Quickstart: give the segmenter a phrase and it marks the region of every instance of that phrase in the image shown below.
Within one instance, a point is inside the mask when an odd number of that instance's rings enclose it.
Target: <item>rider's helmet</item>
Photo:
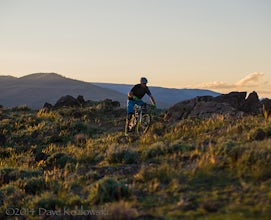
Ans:
[[[141,77],[140,82],[141,83],[147,84],[148,82],[147,78],[143,77]]]

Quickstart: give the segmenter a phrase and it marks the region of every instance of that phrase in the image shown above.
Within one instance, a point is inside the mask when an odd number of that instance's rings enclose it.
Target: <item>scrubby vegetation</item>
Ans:
[[[154,123],[146,135],[139,136],[124,137],[125,109],[117,109],[108,111],[91,106],[83,108],[63,108],[52,111],[34,111],[27,108],[0,109],[0,218],[15,217],[7,211],[18,209],[29,219],[41,219],[64,213],[78,215],[85,211],[95,211],[96,219],[141,219],[169,219],[271,219],[271,118],[261,116],[217,116],[207,119],[187,119],[171,124],[164,121],[162,115],[154,117]]]

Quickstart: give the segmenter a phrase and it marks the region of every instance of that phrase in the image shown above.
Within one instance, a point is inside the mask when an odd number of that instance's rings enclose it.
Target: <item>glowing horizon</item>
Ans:
[[[131,84],[136,84],[141,76],[146,76],[149,80],[149,85],[171,88],[191,88],[208,89],[223,93],[234,91],[256,91],[262,97],[271,97],[271,67],[270,63],[271,51],[271,31],[269,23],[271,19],[271,2],[267,0],[256,1],[250,0],[223,0],[218,2],[214,0],[193,0],[189,1],[181,0],[152,0],[148,1],[118,0],[81,0],[75,1],[69,0],[47,1],[25,0],[27,1],[14,0],[6,1],[0,0],[0,26],[1,30],[0,53],[0,75],[9,75],[19,77],[39,72],[54,72],[67,77],[88,82],[97,82]]]

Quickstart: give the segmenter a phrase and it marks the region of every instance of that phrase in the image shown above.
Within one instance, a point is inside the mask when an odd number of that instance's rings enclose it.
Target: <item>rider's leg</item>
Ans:
[[[144,101],[140,100],[136,101],[136,104],[140,106],[142,106],[146,104]]]
[[[129,132],[129,123],[131,119],[133,114],[132,113],[128,113],[126,117],[126,122],[125,129],[126,133]]]
[[[131,119],[133,114],[134,114],[134,109],[135,101],[131,100],[128,100],[127,103],[127,114],[126,119],[125,130],[125,134],[128,134],[129,130],[129,123]]]

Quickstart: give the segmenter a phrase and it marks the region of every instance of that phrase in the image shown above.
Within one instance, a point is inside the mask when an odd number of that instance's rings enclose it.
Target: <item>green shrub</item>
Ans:
[[[271,137],[271,125],[269,125],[269,126],[265,128],[266,137]]]
[[[0,191],[2,192],[2,195],[4,199],[3,201],[4,203],[4,207],[19,207],[23,205],[24,204],[23,201],[26,195],[17,185],[18,184],[10,183],[6,185],[1,187]],[[1,212],[0,215],[1,217]]]
[[[92,203],[99,204],[109,202],[117,201],[121,199],[127,198],[131,195],[130,194],[128,187],[124,184],[114,179],[110,178],[106,178],[99,181],[95,185],[91,190],[90,195],[90,199]]]
[[[101,175],[96,171],[91,170],[91,171],[88,172],[84,175],[79,178],[79,182],[83,181],[84,182],[92,183],[100,179],[101,177]]]
[[[15,181],[19,179],[21,179],[21,180],[39,176],[43,174],[39,171],[27,170],[20,170],[16,168],[1,168],[0,171],[0,186],[3,184],[7,184],[10,182]]]
[[[158,178],[159,181],[163,184],[169,184],[173,178],[174,179],[177,175],[177,172],[168,164],[164,164],[160,166],[159,166],[155,174],[156,178]]]
[[[64,168],[67,163],[74,163],[75,165],[76,161],[77,160],[72,157],[64,153],[55,153],[51,155],[46,161],[46,166],[48,167],[52,167],[50,168],[55,167]]]
[[[74,208],[82,205],[83,203],[81,198],[79,197],[81,196],[76,195],[72,195],[68,197],[67,204],[72,208]]]
[[[1,168],[0,171],[0,186],[1,186],[10,182],[11,180],[10,176],[9,175],[12,170],[13,172],[13,168]]]
[[[124,152],[123,162],[126,164],[134,164],[139,163],[139,156],[138,152],[134,150],[129,150],[128,148],[128,150]]]
[[[107,151],[107,158],[108,162],[113,163],[119,163],[130,164],[134,164],[139,162],[139,155],[137,151],[128,148],[123,146],[113,145],[114,146],[110,146]]]
[[[31,109],[26,105],[21,105],[19,106],[14,107],[13,106],[12,111],[30,111]]]
[[[174,169],[173,167],[172,167],[168,164],[162,164],[162,165],[155,167],[143,167],[136,176],[136,180],[142,182],[146,183],[155,179],[156,179],[160,182],[158,183],[166,184],[170,183],[178,174]]]
[[[64,202],[55,195],[50,193],[48,193],[41,195],[41,196],[38,200],[35,205],[35,209],[39,209],[42,208],[48,210],[57,210],[62,207],[63,207],[64,203]]]
[[[28,195],[29,194],[38,194],[47,189],[46,184],[44,177],[39,177],[37,178],[32,178],[21,182],[22,187]]]
[[[194,150],[195,150],[195,146],[190,143],[186,143],[181,140],[177,140],[175,141],[168,146],[167,151],[169,153],[179,153],[177,152],[183,153],[190,152]]]
[[[162,142],[158,142],[154,143],[150,146],[145,149],[142,154],[143,154],[144,159],[150,159],[158,156],[165,155],[167,152],[167,146],[164,142],[160,141]]]
[[[4,192],[3,194],[2,190],[0,190],[0,205],[1,207],[4,203]]]
[[[147,219],[147,216],[142,218],[136,218],[137,215],[138,217],[138,212],[136,208],[132,207],[132,205],[128,202],[123,201],[120,201],[110,204],[109,211],[110,216],[112,220],[127,220],[142,219]]]
[[[70,130],[71,130],[73,134],[83,133],[87,133],[88,129],[88,126],[83,122],[78,121],[78,122],[73,123],[70,128]]]
[[[248,138],[248,139],[252,141],[257,140],[263,140],[266,136],[266,135],[265,131],[261,128],[256,128],[258,129],[255,129],[251,131],[250,132]]]

